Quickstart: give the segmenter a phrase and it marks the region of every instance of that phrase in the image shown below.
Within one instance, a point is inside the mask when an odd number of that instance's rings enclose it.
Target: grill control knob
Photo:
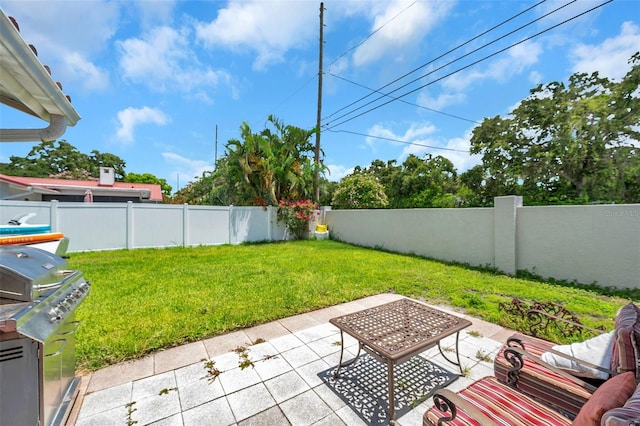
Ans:
[[[51,322],[55,322],[60,321],[63,315],[63,311],[57,306],[58,307],[53,307],[49,312],[49,314]]]

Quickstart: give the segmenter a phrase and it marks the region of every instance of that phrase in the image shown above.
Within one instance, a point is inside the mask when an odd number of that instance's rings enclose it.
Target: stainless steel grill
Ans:
[[[90,286],[80,271],[67,270],[67,260],[48,252],[28,246],[0,247],[0,396],[0,425],[31,425],[44,426],[64,424],[77,394],[79,379],[75,377],[75,332],[80,324],[75,318],[75,310],[89,292]]]

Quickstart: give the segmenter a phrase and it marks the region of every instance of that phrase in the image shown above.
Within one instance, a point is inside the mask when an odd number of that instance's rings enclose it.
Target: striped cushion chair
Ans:
[[[527,426],[536,425],[555,426],[572,424],[571,420],[563,415],[492,377],[484,377],[456,394],[445,389],[437,391],[434,397],[435,406],[424,413],[423,420],[423,426],[440,425],[474,426],[483,425]]]
[[[540,339],[519,334],[512,336],[494,358],[494,375],[499,381],[513,386],[533,397],[552,405],[572,416],[576,415],[596,389],[594,385],[570,374],[552,367],[540,360],[543,353],[552,350],[553,343]],[[521,356],[516,358],[518,352]]]
[[[609,369],[576,359],[551,349],[555,344],[544,340],[520,334],[513,335],[498,353],[494,360],[494,373],[497,378],[546,403],[553,405],[571,416],[575,416],[595,391],[601,382],[585,381],[576,372],[559,369],[541,360],[543,353],[552,353],[605,373],[605,378],[629,371],[633,372],[636,378],[640,378],[638,364],[640,357],[640,309],[632,302],[618,310],[612,335],[613,344]]]
[[[445,389],[439,390],[433,395],[434,406],[425,412],[423,419],[423,426],[442,425],[471,426],[501,425],[508,426],[555,426],[559,425],[598,426],[603,422],[608,421],[607,426],[618,426],[623,423],[614,423],[614,418],[625,420],[640,415],[633,397],[636,386],[635,376],[630,371],[614,377],[601,386],[581,409],[574,421],[554,409],[503,383],[492,377],[485,377],[473,383],[458,393],[454,393]],[[624,407],[629,409],[622,414],[619,407]]]

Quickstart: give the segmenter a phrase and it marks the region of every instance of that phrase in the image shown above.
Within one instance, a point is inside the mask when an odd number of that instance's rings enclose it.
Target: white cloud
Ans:
[[[402,135],[396,134],[391,130],[382,125],[378,124],[375,125],[367,131],[367,134],[376,137],[367,137],[366,140],[367,145],[372,146],[382,143],[389,143],[396,144],[413,142],[416,139],[433,133],[436,131],[436,127],[430,124],[412,123]],[[390,142],[384,139],[390,139]],[[393,142],[397,140],[401,142]]]
[[[529,81],[533,83],[535,85],[537,85],[543,82],[543,77],[541,73],[537,71],[534,70],[529,73]]]
[[[129,143],[135,139],[133,134],[136,126],[143,124],[150,123],[158,125],[164,125],[169,122],[169,119],[161,110],[145,106],[141,108],[136,108],[130,107],[117,113],[120,126],[116,133],[121,142]]]
[[[431,109],[440,110],[448,106],[453,105],[459,104],[463,103],[466,99],[465,93],[457,92],[441,93],[435,98],[430,97],[428,91],[422,91],[418,96],[417,100],[417,104]]]
[[[340,165],[328,164],[327,165],[329,172],[326,177],[330,181],[334,182],[338,182],[344,177],[354,172],[354,167],[348,167]]]
[[[64,61],[67,65],[68,71],[73,74],[71,79],[82,83],[83,88],[88,91],[103,91],[109,86],[109,76],[106,71],[100,69],[80,55],[79,53],[75,52],[64,56]]]
[[[391,130],[381,125],[376,125],[368,131],[370,135],[393,139],[405,142],[401,151],[396,158],[400,164],[411,154],[421,158],[426,154],[439,155],[449,159],[454,165],[458,173],[462,173],[477,164],[481,163],[481,156],[471,156],[469,153],[472,130],[467,130],[463,137],[456,137],[449,139],[444,142],[432,136],[438,130],[435,126],[428,124],[412,123],[402,135],[396,134]],[[380,144],[386,141],[373,138],[367,138],[367,142],[371,147],[375,143]],[[388,141],[387,144],[392,144],[399,145],[403,142],[396,142]]]
[[[507,50],[506,55],[490,63],[482,70],[482,63],[473,66],[470,71],[463,71],[446,78],[443,82],[443,86],[448,89],[456,91],[463,91],[471,85],[481,81],[489,79],[501,82],[521,73],[527,68],[536,63],[543,50],[540,43],[528,41],[517,45]]]
[[[370,6],[369,12],[373,21],[371,27],[372,33],[384,25],[382,29],[374,34],[364,43],[356,49],[353,55],[353,62],[355,66],[365,66],[390,55],[396,56],[404,54],[418,43],[446,17],[455,4],[454,1],[433,0],[424,2],[417,2],[410,0],[393,0],[395,1],[366,3]]]
[[[632,22],[627,21],[622,24],[620,34],[615,37],[605,39],[601,44],[595,45],[580,44],[574,49],[570,55],[574,63],[573,68],[573,72],[593,73],[597,70],[601,76],[605,76],[614,79],[619,79],[623,77],[630,68],[628,61],[635,52],[638,51],[640,44],[640,27]]]
[[[197,38],[210,48],[220,46],[235,50],[248,50],[258,54],[253,64],[254,69],[261,70],[271,63],[277,63],[283,61],[284,55],[289,49],[303,47],[317,39],[318,18],[319,8],[311,2],[276,2],[255,0],[245,1],[231,0],[227,6],[219,10],[217,18],[207,23],[197,23],[196,28]]]
[[[204,172],[211,171],[214,169],[213,165],[203,160],[196,160],[185,157],[173,152],[162,152],[162,156],[165,160],[173,169],[170,176],[176,176],[178,179],[180,187],[184,187],[187,183],[192,182],[200,178]],[[176,190],[181,188],[175,188]]]
[[[190,47],[189,32],[184,29],[180,31],[166,26],[152,28],[141,38],[131,38],[117,43],[120,50],[120,66],[123,78],[139,83],[145,84],[150,88],[157,91],[176,90],[182,92],[199,91],[202,86],[215,86],[222,82],[230,83],[231,78],[225,71],[215,71],[210,68],[201,66],[194,52]],[[202,93],[197,96],[202,97]]]

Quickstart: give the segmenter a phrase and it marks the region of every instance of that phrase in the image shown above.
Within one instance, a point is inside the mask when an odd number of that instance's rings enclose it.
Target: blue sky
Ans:
[[[118,155],[127,162],[126,172],[151,173],[168,181],[174,191],[213,167],[216,155],[222,157],[227,140],[239,137],[239,127],[245,120],[256,133],[265,128],[270,113],[285,123],[309,129],[316,124],[319,20],[319,1],[294,0],[206,1],[139,0],[127,1],[76,0],[0,0],[3,11],[18,21],[24,41],[36,45],[41,62],[50,66],[55,80],[60,81],[82,119],[61,137],[88,155],[92,150]],[[448,157],[461,173],[481,161],[467,153],[472,129],[485,117],[506,114],[538,84],[566,80],[573,72],[595,72],[619,80],[629,69],[627,61],[640,47],[640,1],[616,0],[555,28],[550,28],[607,1],[535,1],[374,0],[324,1],[323,131],[321,141],[330,180],[337,181],[356,166],[367,167],[374,159],[403,161],[411,152],[421,157],[428,153]],[[1,106],[0,127],[45,127],[47,123]],[[7,162],[10,155],[25,156],[36,143],[4,143],[0,148],[0,161]],[[521,15],[466,44],[462,44],[523,11]],[[395,100],[375,93],[394,91]]]

